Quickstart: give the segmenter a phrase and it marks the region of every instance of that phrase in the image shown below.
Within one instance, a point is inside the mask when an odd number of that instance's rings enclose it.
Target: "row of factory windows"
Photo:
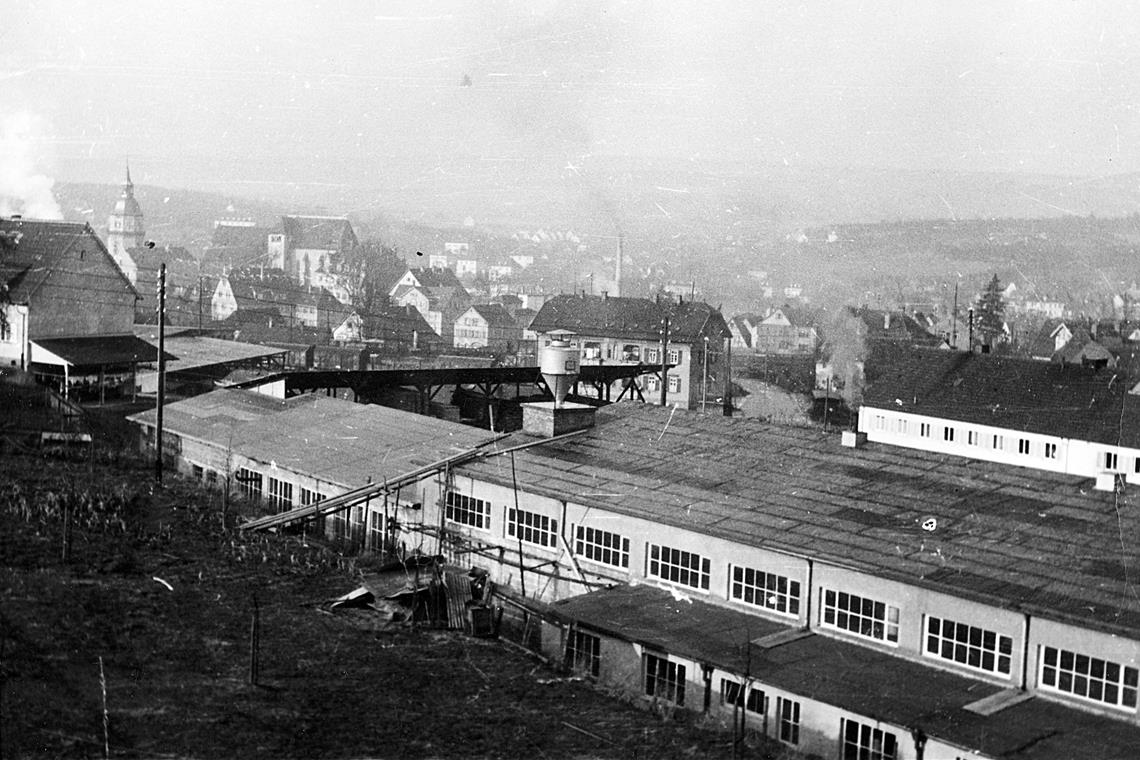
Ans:
[[[642,692],[646,697],[685,707],[689,701],[686,691],[689,676],[686,665],[663,654],[644,653],[642,657]],[[840,728],[840,757],[862,760],[892,760],[898,757],[898,736],[891,731],[852,718],[842,717]],[[771,703],[764,690],[732,678],[721,677],[719,687],[719,704],[724,709],[745,711],[761,721],[767,735]],[[570,631],[566,649],[566,664],[574,671],[597,680],[601,671],[601,637],[580,629]],[[777,696],[773,721],[773,735],[783,743],[793,747],[800,747],[803,702],[790,696]]]
[[[1039,653],[1039,686],[1051,691],[1110,706],[1134,710],[1137,706],[1137,668],[1057,647],[1044,646]],[[918,649],[924,656],[997,677],[1013,676],[1014,639],[1009,635],[939,615],[926,614]],[[839,589],[819,588],[819,627],[892,647],[900,646],[900,608],[885,601]],[[801,583],[793,578],[761,568],[729,564],[727,599],[791,618],[799,617],[803,597]],[[649,542],[645,543],[645,577],[703,592],[711,591],[711,558],[676,547]],[[630,566],[630,540],[628,536],[583,525],[571,525],[570,533],[576,558],[627,571]],[[507,509],[507,537],[550,550],[558,545],[558,521],[528,510]],[[445,520],[485,530],[491,530],[491,502],[450,491],[445,494]]]
[[[963,444],[968,447],[978,447],[1000,452],[1054,461],[1058,460],[1059,444],[1055,441],[1035,439],[1018,434],[1008,434],[1001,432],[988,432],[984,434],[976,429],[949,424],[918,421],[876,412],[871,416],[872,431],[914,436],[919,438],[936,439],[935,431],[940,431],[939,436],[943,444]],[[1097,465],[1102,471],[1125,472],[1120,454],[1112,449],[1104,449],[1098,453]],[[1133,473],[1140,474],[1140,455],[1132,458]]]

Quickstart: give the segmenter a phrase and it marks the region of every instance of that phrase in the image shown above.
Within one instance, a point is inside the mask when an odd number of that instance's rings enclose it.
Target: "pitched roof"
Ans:
[[[1140,397],[1128,394],[1128,383],[1116,371],[965,352],[951,352],[923,349],[902,349],[874,352],[866,370],[865,405],[887,407],[935,417],[1092,442],[1140,448]]]
[[[282,227],[290,239],[291,247],[305,249],[347,251],[358,246],[358,240],[348,219],[343,217],[308,216],[282,216]]]
[[[133,292],[134,288],[89,224],[84,223],[0,217],[0,285],[8,286],[11,300],[18,302],[26,301],[47,279],[55,268],[61,267],[70,255],[90,253],[104,258],[117,275],[121,285]],[[103,282],[101,286],[105,290],[111,284]]]
[[[838,435],[817,429],[776,425],[753,419],[715,417],[657,406],[617,404],[598,409],[596,427],[555,447],[535,447],[515,454],[518,487],[535,494],[573,500],[585,506],[824,562],[994,605],[1112,632],[1140,633],[1140,599],[1131,593],[1130,569],[1140,564],[1140,493],[1111,494],[1090,489],[1087,479],[873,443],[854,449],[841,448]],[[464,464],[464,474],[512,488],[512,473],[493,461]],[[935,532],[924,531],[921,523],[933,517],[938,522]],[[1055,370],[1054,364],[1025,363]],[[1108,544],[1118,549],[1105,556]]]
[[[666,303],[644,298],[574,295],[558,295],[546,301],[531,324],[531,329],[537,332],[549,332],[555,330],[566,330],[585,335],[646,340],[660,339],[665,317],[669,319],[670,340],[690,343],[699,340],[706,334],[730,337],[728,326],[720,312],[703,302]]]
[[[864,307],[857,309],[850,309],[852,313],[863,322],[866,327],[865,340],[873,342],[891,342],[905,345],[928,346],[936,346],[941,344],[941,339],[931,334],[912,318],[899,312],[876,310]]]
[[[517,327],[515,320],[507,309],[501,304],[476,304],[470,308],[474,310],[487,322],[490,327],[513,328]]]
[[[211,247],[218,248],[234,248],[262,252],[267,251],[268,235],[282,232],[279,227],[246,226],[219,224],[214,227],[211,242]]]
[[[424,289],[434,289],[443,288],[460,290],[467,293],[464,287],[451,269],[443,267],[424,267],[408,269]]]

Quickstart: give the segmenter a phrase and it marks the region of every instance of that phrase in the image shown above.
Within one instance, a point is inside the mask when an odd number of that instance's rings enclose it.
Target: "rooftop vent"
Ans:
[[[586,404],[568,403],[564,400],[578,378],[579,361],[578,352],[565,340],[556,338],[540,352],[540,370],[543,378],[554,396],[554,401],[522,404],[523,414],[523,431],[541,437],[552,437],[593,427],[595,408]]]
[[[855,448],[863,446],[867,440],[867,434],[855,431],[842,431],[841,444],[845,447]]]

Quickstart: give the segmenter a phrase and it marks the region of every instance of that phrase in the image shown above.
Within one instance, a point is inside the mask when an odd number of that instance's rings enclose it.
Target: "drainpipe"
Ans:
[[[1028,678],[1029,656],[1030,644],[1029,640],[1031,619],[1029,613],[1024,613],[1023,640],[1023,657],[1021,677],[1021,690],[1024,691],[1028,689]]]
[[[812,601],[814,594],[813,580],[814,572],[814,561],[809,557],[807,560],[808,566],[807,588],[805,609],[806,617],[806,621],[805,630],[810,630],[812,627]]]
[[[705,689],[704,693],[703,708],[703,713],[708,715],[711,705],[712,681],[713,666],[706,664],[701,665]]]

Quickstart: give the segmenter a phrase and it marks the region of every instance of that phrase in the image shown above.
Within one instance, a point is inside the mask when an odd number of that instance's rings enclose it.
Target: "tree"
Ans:
[[[1003,288],[996,274],[995,274],[979,298],[975,307],[975,320],[976,330],[983,344],[993,346],[1003,338],[1005,332],[1004,319],[1005,303],[1003,297]]]

